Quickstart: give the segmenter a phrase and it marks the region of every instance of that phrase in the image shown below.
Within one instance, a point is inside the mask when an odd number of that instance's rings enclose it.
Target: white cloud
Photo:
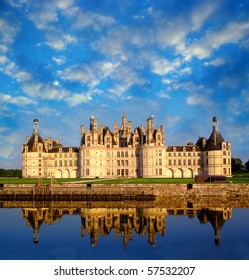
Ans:
[[[94,27],[92,28],[96,31],[99,31],[104,27],[112,25],[115,21],[115,19],[111,17],[98,14],[97,13],[80,11],[80,10],[76,8],[77,9],[71,10],[71,17],[73,16],[75,20],[74,23],[74,27],[82,29],[83,28],[85,28],[89,26]]]
[[[2,64],[4,65],[2,66],[4,67],[0,68],[0,72],[2,72],[10,77],[15,79],[19,82],[23,82],[30,81],[32,78],[31,74],[29,73],[24,70],[20,69],[15,63],[6,58],[5,58]]]
[[[37,103],[33,100],[29,98],[22,96],[13,96],[6,94],[4,94],[0,93],[0,103],[4,103],[11,104],[15,105],[22,106],[33,104],[35,104]]]
[[[190,60],[194,56],[200,59],[208,58],[212,53],[214,49],[218,49],[221,46],[229,43],[238,44],[240,40],[244,38],[245,36],[249,34],[249,21],[244,22],[230,22],[224,27],[218,30],[212,31],[207,32],[205,36],[199,40],[192,43],[189,48],[185,48],[183,51],[183,55],[184,55],[186,60]]]
[[[169,94],[162,91],[160,91],[158,95],[159,97],[170,100],[171,98],[171,96]]]
[[[167,60],[167,59],[162,58],[160,59],[152,59],[151,63],[152,65],[152,72],[156,73],[154,74],[162,75],[162,76],[166,74],[175,69],[175,68],[172,63]]]
[[[98,85],[99,83],[98,73],[95,72],[93,67],[89,66],[91,65],[84,64],[80,65],[81,64],[77,64],[67,68],[62,71],[58,71],[58,73],[57,73],[60,77],[61,79],[66,80],[73,82],[79,82],[85,84],[86,84],[92,87]]]
[[[62,100],[69,95],[69,92],[67,90],[61,89],[57,87],[54,87],[48,84],[44,84],[40,82],[31,81],[33,82],[26,83],[22,85],[22,88],[25,93],[30,96],[35,97],[39,97],[43,99],[54,100]]]
[[[186,102],[188,105],[193,106],[199,105],[204,106],[211,106],[212,104],[212,102],[206,95],[194,94],[192,95],[188,97],[187,96]]]
[[[171,46],[175,47],[178,53],[185,49],[185,40],[186,36],[189,32],[190,28],[190,24],[183,18],[179,17],[171,20],[165,20],[163,16],[163,19],[159,21],[157,25],[156,30],[155,38],[157,43],[160,48],[163,48]]]
[[[36,110],[37,113],[41,115],[52,116],[60,116],[61,114],[61,112],[57,111],[57,110],[50,107],[37,107]]]
[[[217,58],[215,59],[214,59],[210,61],[204,63],[204,66],[212,66],[216,67],[224,64],[227,62],[223,59],[221,58]]]
[[[56,31],[58,32],[53,32],[47,33],[46,37],[46,41],[45,44],[46,44],[50,47],[58,51],[65,50],[66,47],[70,44],[74,44],[78,41],[77,40],[76,38],[72,36],[67,34],[63,34],[63,32],[61,31]]]
[[[4,45],[0,44],[0,53],[5,54],[8,50],[8,48]]]
[[[2,40],[2,45],[5,46],[9,44],[13,43],[14,39],[16,35],[19,30],[19,27],[13,24],[13,20],[11,23],[1,18],[0,19],[0,33]]]
[[[61,55],[62,56],[56,56],[58,57],[53,56],[52,59],[54,61],[58,64],[56,65],[63,65],[66,61],[66,57]]]
[[[52,29],[54,23],[58,22],[58,12],[61,11],[65,11],[65,10],[70,8],[74,1],[67,1],[63,0],[59,1],[49,1],[45,0],[41,2],[31,1],[30,1],[26,4],[28,4],[29,12],[29,19],[34,23],[37,28],[43,30],[47,30]]]
[[[201,3],[200,5],[197,5],[192,13],[191,17],[192,21],[192,25],[193,25],[192,29],[195,30],[195,31],[200,29],[205,21],[216,11],[218,7],[217,3],[218,1],[214,2]]]
[[[91,95],[89,93],[85,94],[80,94],[74,93],[76,94],[73,94],[66,98],[65,100],[71,108],[72,107],[73,107],[80,104],[90,102],[88,101],[92,100]]]
[[[0,56],[0,64],[4,64],[7,60],[7,57],[5,56]]]
[[[53,85],[57,87],[57,86],[61,86],[60,85],[59,81],[55,80],[53,83]]]

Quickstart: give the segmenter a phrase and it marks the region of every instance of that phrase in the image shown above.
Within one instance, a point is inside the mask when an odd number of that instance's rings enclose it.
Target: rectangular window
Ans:
[[[86,169],[86,175],[89,176],[89,169]]]

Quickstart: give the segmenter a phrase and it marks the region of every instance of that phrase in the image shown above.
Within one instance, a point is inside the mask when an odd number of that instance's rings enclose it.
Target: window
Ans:
[[[223,159],[223,164],[226,164],[226,158]]]
[[[162,156],[162,150],[159,150],[159,156]]]
[[[117,155],[117,157],[120,157],[120,152],[118,150]]]
[[[86,175],[89,176],[89,169],[86,169]]]

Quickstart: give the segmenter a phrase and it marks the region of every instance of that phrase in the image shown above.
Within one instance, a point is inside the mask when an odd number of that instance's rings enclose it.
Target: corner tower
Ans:
[[[203,149],[203,167],[204,175],[225,176],[231,176],[231,150],[230,143],[225,141],[221,134],[219,130],[218,123],[219,121],[218,116],[214,116],[212,120],[213,120],[213,128],[212,132]]]

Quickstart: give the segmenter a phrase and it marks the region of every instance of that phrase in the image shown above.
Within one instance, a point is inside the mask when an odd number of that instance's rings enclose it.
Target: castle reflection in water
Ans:
[[[60,220],[65,215],[79,215],[81,219],[81,236],[84,237],[88,234],[90,237],[90,241],[93,247],[97,245],[100,237],[107,237],[113,230],[115,235],[115,239],[122,238],[124,247],[125,249],[129,241],[132,240],[134,235],[140,235],[148,240],[148,242],[152,247],[156,246],[156,235],[166,236],[166,217],[169,215],[186,215],[190,218],[197,216],[201,224],[210,223],[214,231],[214,241],[217,246],[221,243],[221,230],[226,220],[231,219],[232,217],[232,208],[203,208],[199,209],[183,208],[174,208],[170,209],[166,208],[138,208],[134,207],[126,208],[53,208],[40,207],[42,208],[22,208],[22,217],[26,219],[26,225],[33,227],[34,238],[33,240],[36,245],[39,241],[39,233],[40,227],[44,224],[52,224]]]

